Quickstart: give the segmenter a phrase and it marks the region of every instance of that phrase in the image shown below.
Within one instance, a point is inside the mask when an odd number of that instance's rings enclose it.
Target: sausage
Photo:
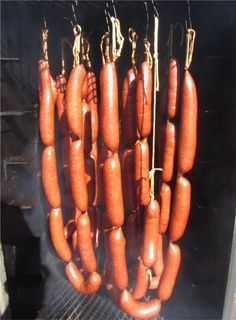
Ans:
[[[55,148],[52,146],[48,146],[43,150],[42,157],[42,181],[44,190],[47,200],[49,204],[52,208],[60,208],[61,206],[61,198],[58,181],[57,174],[56,159],[56,155]]]
[[[94,72],[90,71],[88,71],[87,75],[88,89],[87,98],[86,100],[90,107],[91,113],[91,117],[92,137],[92,143],[95,143],[96,139],[97,141],[98,133],[98,112],[97,90],[96,77]]]
[[[138,138],[136,125],[135,114],[136,93],[137,79],[137,70],[133,68],[129,69],[125,78],[123,82],[122,93],[122,101],[123,113],[122,118],[124,143],[128,146],[133,146]]]
[[[59,125],[59,128],[62,135],[65,136],[69,134],[69,132],[67,124],[65,106],[65,97],[66,85],[66,81],[65,77],[61,74],[56,77],[56,78],[57,100],[56,98],[57,113]]]
[[[118,154],[114,154],[106,160],[103,166],[103,183],[104,199],[107,217],[111,225],[117,227],[121,226],[124,222],[124,211],[122,191],[121,180],[121,171],[120,162]]]
[[[181,260],[181,252],[179,246],[175,244],[171,243],[169,243],[166,254],[165,262],[165,266],[162,274],[157,292],[158,296],[160,300],[165,301],[169,299],[172,294],[176,279],[180,264]]]
[[[78,138],[82,138],[83,131],[82,114],[82,88],[86,74],[85,67],[81,64],[77,64],[72,70],[69,77],[67,85],[66,96],[66,114],[67,118],[68,126],[72,133],[78,137]]]
[[[91,205],[88,209],[88,213],[91,227],[91,235],[93,246],[94,248],[98,248],[99,245],[98,240],[99,235],[98,218],[98,209],[96,207],[92,206]]]
[[[196,151],[197,137],[197,94],[195,84],[193,79],[189,71],[185,71],[182,87],[181,99],[180,116],[180,124],[179,129],[178,144],[177,165],[179,173],[182,175],[191,170],[193,166]]]
[[[87,76],[85,76],[82,88],[82,99],[86,100],[88,93],[88,74],[85,75]]]
[[[95,175],[95,160],[90,155],[86,155],[88,156],[85,156],[85,176],[87,188],[88,198],[88,204],[89,206],[93,204],[95,197],[95,190],[96,186]]]
[[[143,238],[142,244],[141,257],[144,265],[148,268],[152,267],[156,261],[157,257],[157,252],[158,234],[159,222],[160,210],[158,202],[155,200],[151,200],[145,209],[144,216]]]
[[[92,142],[92,147],[91,154],[94,158],[95,159],[97,160],[98,158],[98,144],[96,140],[93,144]]]
[[[68,192],[70,189],[70,181],[69,164],[69,155],[70,145],[72,141],[70,136],[68,135],[69,136],[64,136],[62,139],[62,156],[63,170],[65,182],[65,187]]]
[[[148,288],[149,279],[147,271],[147,269],[144,265],[141,258],[139,256],[138,260],[138,264],[136,274],[136,279],[134,289],[132,295],[134,299],[139,299],[145,296]]]
[[[144,140],[140,141],[139,141],[135,144],[134,151],[134,168],[135,186],[138,204],[146,206],[149,203],[150,199],[150,194],[149,173],[149,147],[147,142],[145,138]]]
[[[70,170],[71,190],[72,194],[76,207],[81,211],[87,211],[88,207],[88,196],[86,183],[85,172],[85,165],[83,149],[83,142],[80,140],[76,140],[71,143],[70,150]]]
[[[91,273],[95,271],[96,271],[96,259],[93,248],[91,234],[91,229],[90,220],[88,214],[89,213],[83,213],[85,214],[81,214],[78,218],[77,225],[77,242],[79,254],[81,258],[83,267],[87,272]]]
[[[191,185],[189,181],[185,178],[184,177],[180,177],[176,179],[175,191],[174,189],[173,205],[171,218],[169,230],[169,237],[172,242],[179,240],[183,235],[187,224],[190,210],[191,194]]]
[[[70,262],[72,258],[72,256],[71,251],[66,239],[65,234],[64,236],[63,220],[61,208],[56,208],[58,209],[53,209],[50,211],[49,218],[49,230],[52,243],[59,257],[65,262]]]
[[[137,203],[135,190],[134,171],[134,150],[130,148],[125,150],[122,157],[122,175],[123,179],[122,180],[123,184],[123,188],[124,202],[127,208],[131,211],[135,211],[137,207]]]
[[[65,270],[66,275],[68,279],[74,288],[79,292],[83,294],[92,294],[96,292],[99,288],[101,284],[101,276],[96,272],[91,273],[88,277],[86,281],[85,280],[83,276],[75,264],[71,261],[66,265]]]
[[[129,291],[125,290],[121,292],[119,299],[119,307],[126,313],[135,318],[142,319],[148,319],[157,316],[160,312],[161,308],[161,304],[160,300],[154,299],[144,302],[140,302],[135,300],[129,292]]]
[[[69,239],[72,235],[76,229],[76,227],[75,220],[73,219],[69,219],[64,228],[64,231],[63,232],[66,239]]]
[[[87,101],[83,100],[82,105],[82,112],[83,126],[83,130],[82,139],[84,143],[84,153],[85,155],[89,154],[92,149],[92,142],[91,133],[92,135],[91,126],[91,113],[90,106],[85,102]]]
[[[111,260],[109,258],[107,255],[104,264],[104,272],[106,283],[106,288],[108,292],[109,295],[114,303],[118,305],[119,297],[120,290],[114,286],[113,277]]]
[[[161,276],[163,272],[164,267],[163,258],[163,244],[162,235],[160,234],[158,234],[157,249],[157,256],[156,261],[153,266],[153,270],[155,275],[154,278],[153,276],[150,282],[149,289],[156,289],[158,286]]]
[[[100,121],[102,141],[107,148],[113,152],[117,151],[119,147],[119,121],[118,98],[118,89],[117,78],[116,67],[114,62],[111,62],[104,64],[101,70],[100,77],[101,98],[100,105]]]
[[[151,131],[152,123],[152,113],[151,109],[152,97],[152,73],[151,68],[148,62],[144,61],[141,65],[138,75],[136,95],[136,122],[138,131],[141,137],[148,137]]]
[[[175,125],[169,121],[167,121],[165,129],[164,147],[163,158],[163,170],[161,175],[163,180],[163,181],[167,182],[171,181],[173,174],[174,162],[175,154],[176,136],[175,129]]]
[[[137,260],[137,259],[140,255],[141,249],[141,231],[139,226],[138,215],[137,213],[132,213],[134,214],[129,215],[126,222],[127,245],[129,255],[132,259]]]
[[[171,196],[171,189],[169,185],[167,183],[163,182],[162,181],[160,188],[159,199],[160,197],[160,213],[159,232],[161,233],[165,233],[168,227],[170,215]]]
[[[96,178],[96,205],[104,206],[104,198],[103,194],[104,192],[103,188],[104,188],[102,180],[103,180],[102,175],[103,175],[102,173],[105,160],[112,156],[112,152],[108,150],[105,146],[102,146],[99,152],[98,157],[97,165]],[[94,204],[95,206],[95,203]]]
[[[109,255],[111,260],[113,273],[113,277],[114,285],[121,290],[126,288],[128,284],[128,273],[126,264],[125,247],[125,238],[124,236],[121,228],[113,228],[108,234],[108,247]]]
[[[40,99],[39,122],[39,126],[42,143],[47,146],[53,145],[54,143],[55,138],[54,131],[54,115],[55,101],[56,101],[52,85],[51,77],[49,68],[45,68],[41,70],[40,75]]]
[[[167,103],[167,115],[169,119],[171,119],[175,117],[177,113],[178,104],[179,96],[179,71],[177,62],[175,58],[171,58],[169,62],[169,67],[168,84]]]

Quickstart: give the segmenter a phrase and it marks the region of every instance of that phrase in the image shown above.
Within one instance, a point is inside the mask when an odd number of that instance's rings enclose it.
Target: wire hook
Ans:
[[[187,10],[188,14],[189,28],[192,29],[192,24],[191,15],[190,2],[191,1],[187,0]],[[186,29],[188,29],[187,26]]]
[[[152,3],[154,11],[154,16],[159,17],[159,15],[157,9],[155,5],[154,0],[152,0]]]
[[[149,27],[149,15],[148,8],[146,0],[144,3],[146,12],[146,38],[147,40],[147,35]]]
[[[73,17],[76,25],[77,23],[78,25],[78,22],[75,12],[74,6],[72,3],[72,9]],[[77,1],[76,2],[77,4]]]
[[[110,16],[108,10],[105,8],[104,10],[106,23],[109,34],[110,33],[110,29],[109,22]],[[106,5],[107,7],[107,2]]]
[[[112,2],[113,12],[114,10],[114,15],[115,19],[117,19],[117,15],[115,7],[114,0],[110,1]]]

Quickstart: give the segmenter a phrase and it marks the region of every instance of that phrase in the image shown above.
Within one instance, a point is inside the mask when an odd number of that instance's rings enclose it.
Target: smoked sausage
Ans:
[[[126,222],[127,245],[129,255],[132,259],[137,260],[137,259],[140,255],[141,251],[141,231],[139,225],[138,217],[138,213],[134,213],[130,215],[129,215]]]
[[[96,77],[94,72],[92,71],[88,71],[87,76],[87,81],[88,89],[86,101],[90,107],[91,113],[91,124],[92,130],[91,134],[92,142],[93,144],[97,140],[98,134],[98,110],[97,92]]]
[[[67,136],[69,133],[68,127],[67,124],[65,106],[65,99],[66,85],[66,81],[65,77],[61,74],[56,77],[56,81],[57,97],[56,99],[57,113],[58,118],[59,126],[60,131],[63,136]]]
[[[159,232],[161,233],[165,233],[168,227],[170,214],[171,196],[171,190],[170,186],[166,183],[165,182],[161,182],[159,197],[160,199],[160,213]]]
[[[85,155],[85,176],[87,188],[88,198],[88,204],[89,206],[93,204],[95,197],[96,188],[95,167],[95,160],[91,155],[87,155],[86,157]]]
[[[92,135],[91,126],[91,112],[89,104],[87,104],[85,100],[83,100],[82,105],[82,112],[83,126],[83,130],[82,139],[84,143],[84,153],[85,155],[89,154],[92,149],[92,140],[91,133]]]
[[[176,116],[177,112],[179,96],[179,71],[177,62],[175,58],[171,58],[169,62],[168,86],[167,99],[167,115],[169,119],[173,119]]]
[[[156,289],[158,286],[164,267],[163,258],[163,244],[162,235],[160,234],[158,234],[157,249],[157,256],[155,264],[153,265],[154,277],[152,277],[150,282],[149,289]]]
[[[161,175],[163,181],[167,182],[171,181],[173,174],[174,165],[175,151],[176,140],[175,125],[169,121],[167,121],[165,129],[164,147],[163,158],[163,170]]]
[[[134,289],[132,295],[134,299],[139,299],[145,296],[148,288],[149,279],[147,271],[147,269],[144,265],[141,258],[139,256],[138,260],[138,264],[136,274],[136,279]]]

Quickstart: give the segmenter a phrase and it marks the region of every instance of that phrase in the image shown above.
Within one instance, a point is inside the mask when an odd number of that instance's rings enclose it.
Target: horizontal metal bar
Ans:
[[[3,61],[18,61],[16,62],[20,61],[20,58],[10,57],[0,57],[0,60]]]

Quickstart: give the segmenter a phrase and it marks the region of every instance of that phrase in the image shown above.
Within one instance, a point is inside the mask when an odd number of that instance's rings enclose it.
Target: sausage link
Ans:
[[[113,277],[114,285],[121,290],[126,288],[128,284],[128,273],[126,264],[125,247],[125,238],[124,236],[121,228],[115,228],[110,231],[108,235],[108,249],[110,258],[112,263]]]
[[[95,271],[96,271],[96,259],[93,248],[91,234],[91,229],[90,220],[88,214],[89,213],[83,213],[85,214],[81,214],[78,218],[77,225],[77,242],[79,254],[81,258],[83,266],[83,267],[87,272],[91,273]]]
[[[118,89],[116,67],[114,61],[103,65],[100,76],[101,97],[100,108],[100,121],[102,140],[104,144],[107,148],[113,152],[117,151],[119,147],[119,121],[118,98]]]
[[[85,175],[85,165],[83,149],[83,142],[80,140],[76,140],[71,143],[70,150],[70,169],[71,189],[72,195],[76,206],[79,210],[83,211],[87,211],[88,207],[88,196]]]
[[[62,139],[62,154],[63,170],[65,182],[65,187],[68,192],[70,189],[70,181],[69,164],[69,155],[70,145],[72,141],[70,136],[68,135],[69,136],[64,136]]]
[[[109,158],[105,162],[103,168],[103,186],[105,206],[106,210],[106,214],[111,225],[117,227],[121,226],[124,222],[124,211],[122,191],[121,180],[121,171],[120,162],[118,154],[114,154]]]
[[[82,87],[82,99],[85,100],[87,99],[88,93],[88,73],[87,73],[84,79],[84,81]]]
[[[137,130],[135,121],[135,108],[136,98],[137,76],[137,70],[133,68],[131,68],[127,73],[127,74],[123,82],[122,93],[122,98],[123,114],[122,118],[123,128],[123,133],[124,141],[127,146],[133,146],[138,138]]]
[[[155,200],[151,200],[145,209],[144,216],[143,238],[142,245],[141,255],[142,259],[144,265],[148,268],[152,267],[156,261],[157,257],[157,252],[158,234],[159,222],[160,210],[158,202]]]
[[[89,206],[93,204],[95,197],[96,182],[95,177],[95,161],[92,156],[88,155],[86,156],[85,157],[85,176],[87,188],[88,198],[88,204]]]
[[[52,146],[48,146],[43,150],[42,157],[42,181],[44,190],[47,200],[49,204],[52,208],[57,208],[61,207],[61,198],[58,181],[57,175],[56,158],[55,148]]]
[[[151,106],[152,100],[152,72],[149,63],[145,60],[141,65],[138,75],[136,95],[136,122],[138,131],[141,137],[148,137],[151,131],[152,122],[151,124],[152,116]]]
[[[193,79],[189,71],[185,71],[182,87],[182,91],[180,113],[180,123],[178,141],[178,148],[177,165],[179,173],[182,175],[191,170],[193,166],[196,151],[197,137],[197,94],[195,84]]]
[[[82,112],[82,88],[86,74],[85,67],[81,64],[77,64],[72,70],[69,77],[67,85],[66,96],[66,114],[67,118],[68,126],[72,133],[78,137],[78,138],[82,138],[83,131]]]
[[[189,181],[185,178],[184,177],[180,177],[176,179],[175,191],[174,189],[173,205],[171,218],[169,232],[169,237],[172,242],[179,240],[183,235],[187,224],[190,210],[191,194],[191,185]]]
[[[139,256],[138,260],[138,264],[136,274],[136,280],[134,288],[132,295],[134,299],[139,299],[145,296],[148,288],[149,279],[147,271],[147,269],[144,265],[141,258]]]
[[[85,280],[83,276],[77,267],[74,262],[70,262],[66,265],[65,270],[65,272],[68,279],[74,288],[79,292],[83,294],[92,294],[96,292],[99,288],[101,284],[102,280],[101,281],[101,276],[96,272],[91,273],[86,281]]]
[[[99,244],[98,239],[99,235],[98,216],[98,209],[96,207],[92,206],[91,205],[88,209],[88,213],[90,221],[91,229],[91,235],[93,246],[94,248],[98,248]]]
[[[96,139],[97,141],[98,133],[98,112],[97,90],[96,77],[94,72],[90,71],[87,74],[88,87],[88,91],[87,98],[86,100],[90,107],[91,113],[91,117],[92,137],[92,143],[95,143]]]
[[[169,299],[172,294],[176,279],[180,264],[181,260],[181,252],[179,246],[175,244],[171,243],[169,243],[166,254],[164,270],[163,271],[158,288],[157,293],[160,300],[165,301]]]
[[[89,104],[84,100],[83,99],[82,106],[82,112],[83,126],[83,130],[82,139],[84,143],[84,154],[86,155],[90,153],[92,149],[92,140],[91,133],[92,135],[91,124],[91,110]]]
[[[66,224],[64,228],[64,231],[63,232],[66,239],[70,239],[68,238],[72,237],[73,234],[76,229],[76,227],[75,220],[73,219],[69,219]]]
[[[131,149],[126,149],[123,154],[122,161],[122,175],[123,179],[122,180],[123,184],[123,188],[124,202],[127,208],[131,211],[135,211],[137,207],[137,203],[135,190],[134,171],[134,150],[130,148]]]
[[[57,110],[57,114],[58,118],[59,126],[60,131],[63,136],[67,136],[69,133],[68,127],[67,124],[65,106],[65,99],[66,85],[66,81],[65,77],[61,74],[56,77],[56,79],[57,97],[56,102]]]
[[[140,302],[135,300],[130,293],[126,290],[125,290],[121,292],[119,299],[119,307],[126,313],[135,318],[142,319],[148,319],[157,316],[160,312],[161,308],[161,304],[160,300],[154,299],[144,302]]]
[[[144,205],[144,206],[148,204],[150,200],[150,194],[149,173],[149,147],[147,142],[145,138],[144,140],[140,141],[139,141],[135,144],[134,151],[134,168],[135,186],[137,198],[137,200],[140,205]]]
[[[63,219],[61,209],[62,208],[58,208],[56,209],[52,209],[49,214],[49,230],[52,243],[58,255],[62,260],[66,262],[70,262],[72,258],[72,256],[71,251],[66,239],[65,234],[64,236]]]
[[[164,267],[163,258],[163,244],[162,235],[160,234],[158,234],[157,249],[157,256],[156,261],[153,266],[153,270],[155,275],[154,278],[153,276],[150,282],[149,289],[155,289],[157,288],[161,277],[163,272]]]
[[[169,67],[168,84],[167,103],[167,115],[169,119],[171,119],[175,117],[177,113],[178,104],[179,96],[179,73],[178,66],[177,62],[175,58],[171,58],[169,62]]]
[[[163,181],[167,182],[171,181],[173,174],[174,165],[175,151],[176,140],[175,125],[169,121],[167,121],[165,129],[164,147],[163,160],[163,166],[162,177]]]
[[[140,256],[141,250],[141,232],[138,219],[138,214],[136,213],[134,213],[128,216],[126,223],[127,245],[128,251],[131,258],[135,260]]]
[[[167,183],[163,182],[162,181],[160,188],[160,192],[159,196],[160,200],[160,215],[159,232],[161,233],[165,233],[168,227],[170,215],[171,196],[171,189],[169,185]]]

